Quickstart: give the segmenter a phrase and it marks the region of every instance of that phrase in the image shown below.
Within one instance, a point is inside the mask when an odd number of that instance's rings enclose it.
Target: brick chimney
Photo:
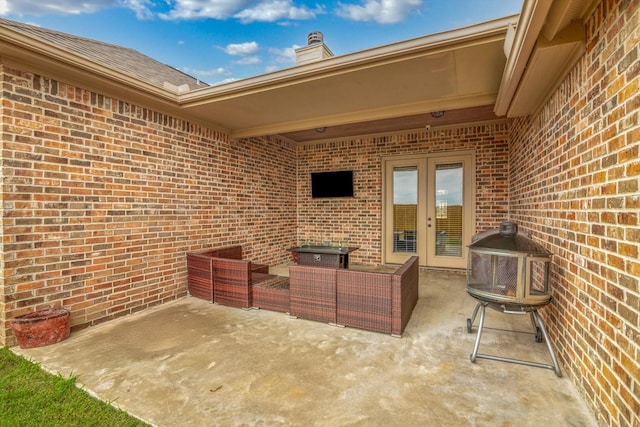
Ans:
[[[335,56],[333,54],[324,43],[322,32],[315,31],[308,34],[308,44],[304,47],[296,49],[296,64],[301,65],[318,61]]]

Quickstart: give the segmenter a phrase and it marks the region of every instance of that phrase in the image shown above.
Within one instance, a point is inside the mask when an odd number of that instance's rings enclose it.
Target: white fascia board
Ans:
[[[520,15],[511,49],[509,53],[500,85],[494,111],[498,117],[506,115],[511,102],[526,68],[527,63],[542,29],[545,23],[546,18],[552,4],[552,0],[525,0],[522,11]]]

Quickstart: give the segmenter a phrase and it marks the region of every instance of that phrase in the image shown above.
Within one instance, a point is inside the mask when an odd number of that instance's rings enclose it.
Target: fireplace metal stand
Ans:
[[[542,319],[537,310],[537,306],[525,306],[509,307],[492,302],[483,301],[479,301],[476,305],[471,318],[467,318],[467,332],[472,333],[473,325],[479,312],[480,315],[476,338],[472,353],[469,358],[474,364],[477,358],[519,364],[534,367],[543,368],[553,370],[558,377],[562,376],[561,370]],[[533,328],[536,342],[540,343],[544,339],[548,349],[553,364],[546,364],[537,362],[479,353],[479,348],[483,330],[485,317],[485,311],[487,306],[507,314],[522,315],[529,314]]]

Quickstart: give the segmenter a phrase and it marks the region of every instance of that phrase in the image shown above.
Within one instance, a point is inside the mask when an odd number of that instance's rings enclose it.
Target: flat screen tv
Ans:
[[[348,197],[353,197],[354,193],[353,182],[353,171],[332,171],[330,172],[319,172],[311,173],[311,180],[312,198],[325,198]]]

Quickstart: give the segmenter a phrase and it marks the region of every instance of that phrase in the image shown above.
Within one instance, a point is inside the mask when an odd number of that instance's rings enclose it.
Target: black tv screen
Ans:
[[[329,172],[321,172],[311,173],[311,178],[312,198],[348,197],[353,197],[354,193],[353,184],[353,171],[333,171]]]

